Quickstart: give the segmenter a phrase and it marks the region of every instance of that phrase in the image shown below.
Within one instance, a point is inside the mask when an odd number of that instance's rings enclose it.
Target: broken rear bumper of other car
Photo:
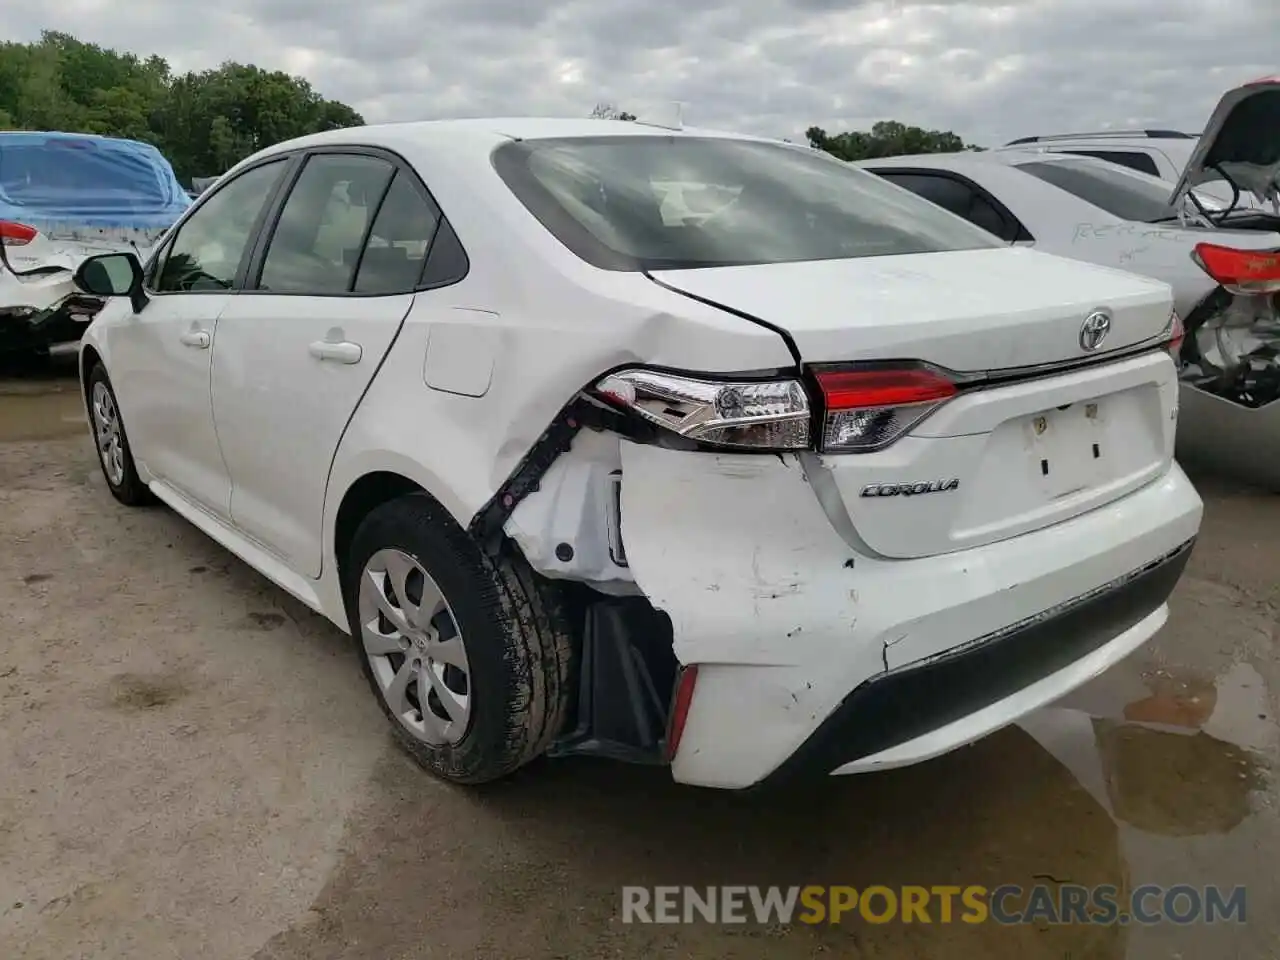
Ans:
[[[852,548],[814,494],[822,471],[840,468],[815,456],[772,457],[692,454],[623,442],[622,537],[637,586],[670,618],[677,660],[698,667],[671,767],[676,781],[738,789],[807,774],[854,773],[916,763],[973,741],[1066,694],[1133,652],[1161,628],[1167,616],[1165,602],[1188,559],[1201,519],[1201,500],[1178,466],[1132,495],[1065,522],[982,547],[913,560],[886,560]]]
[[[22,281],[0,274],[0,353],[45,353],[65,343],[71,351],[81,338],[85,329],[104,305],[101,299],[83,294],[73,284],[70,273],[60,273]]]

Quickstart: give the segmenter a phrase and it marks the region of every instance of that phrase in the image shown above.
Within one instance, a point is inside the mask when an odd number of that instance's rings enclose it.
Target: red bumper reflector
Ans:
[[[678,677],[672,703],[666,745],[667,761],[673,760],[679,747],[696,686],[698,668],[696,664],[683,667]]]

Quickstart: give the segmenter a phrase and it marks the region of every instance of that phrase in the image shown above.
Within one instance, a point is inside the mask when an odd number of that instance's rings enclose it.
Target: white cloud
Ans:
[[[682,100],[689,122],[799,139],[811,123],[837,132],[885,119],[953,130],[972,142],[992,144],[1030,133],[1142,125],[1198,130],[1222,89],[1275,71],[1275,38],[1280,35],[1280,3],[1275,0],[953,0],[755,0],[715,6],[708,0],[367,0],[355,3],[308,0],[223,0],[199,7],[170,0],[136,0],[122,6],[99,0],[64,0],[46,7],[13,3],[0,26],[0,39],[33,40],[42,28],[65,31],[87,41],[143,54],[160,53],[178,70],[205,68],[232,59],[305,75],[323,95],[348,102],[372,121],[484,114],[586,114],[597,101]]]

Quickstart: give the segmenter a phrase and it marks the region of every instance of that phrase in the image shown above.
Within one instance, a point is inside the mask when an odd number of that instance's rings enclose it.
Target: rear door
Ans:
[[[414,174],[399,159],[373,149],[320,150],[309,155],[255,251],[246,291],[232,300],[220,319],[213,361],[212,395],[215,422],[232,483],[231,514],[234,525],[301,575],[318,576],[321,569],[321,517],[328,473],[339,440],[412,305],[428,251],[440,220],[439,210]]]

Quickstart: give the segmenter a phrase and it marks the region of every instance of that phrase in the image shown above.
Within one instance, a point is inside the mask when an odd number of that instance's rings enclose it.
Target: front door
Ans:
[[[230,484],[214,425],[210,395],[211,359],[220,316],[235,296],[233,291],[258,219],[281,180],[287,161],[283,159],[252,168],[221,185],[183,222],[150,267],[147,285],[150,301],[142,310],[108,329],[112,381],[137,460],[147,472],[220,519],[229,519]]]
[[[315,577],[321,573],[323,506],[329,471],[343,432],[413,304],[428,248],[440,218],[438,210],[410,173],[391,158],[376,154],[320,152],[310,155],[286,199],[265,248],[255,255],[245,291],[232,299],[221,316],[213,359],[212,394],[215,421],[232,484],[231,515],[236,528],[274,553],[295,573]]]

